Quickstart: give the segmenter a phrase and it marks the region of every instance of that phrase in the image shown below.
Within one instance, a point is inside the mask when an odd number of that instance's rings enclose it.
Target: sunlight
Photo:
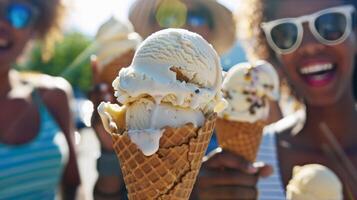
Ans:
[[[113,15],[119,19],[123,20],[127,20],[128,13],[130,6],[135,0],[104,0],[100,1],[96,0],[73,0],[71,1],[67,0],[70,5],[69,6],[70,10],[69,11],[70,15],[69,16],[66,24],[67,30],[75,30],[80,31],[90,36],[94,36],[96,32],[100,25]],[[223,4],[233,11],[237,6],[237,0],[218,0]]]

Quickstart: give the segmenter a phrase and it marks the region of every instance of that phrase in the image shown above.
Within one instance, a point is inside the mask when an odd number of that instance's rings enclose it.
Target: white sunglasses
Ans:
[[[312,33],[317,40],[323,44],[328,45],[336,45],[343,42],[348,37],[352,30],[352,15],[355,10],[354,6],[350,5],[346,5],[342,6],[334,7],[319,11],[309,15],[306,15],[295,18],[285,18],[263,23],[261,25],[267,39],[269,45],[277,54],[287,54],[296,50],[301,44],[303,36],[303,23],[307,22]]]

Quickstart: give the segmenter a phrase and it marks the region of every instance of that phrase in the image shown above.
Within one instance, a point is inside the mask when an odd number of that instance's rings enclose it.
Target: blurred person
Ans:
[[[112,86],[112,82],[118,74],[119,70],[130,65],[136,49],[143,39],[134,31],[130,22],[119,21],[112,17],[99,28],[93,45],[95,46],[95,55],[91,58],[94,82],[94,87],[89,96],[94,105],[94,108],[97,108],[100,102],[105,101],[113,103],[117,103],[114,95],[114,89]],[[112,137],[105,131],[98,114],[95,110],[92,117],[92,126],[98,137],[101,145],[101,155],[97,161],[98,179],[94,188],[94,199],[126,199],[126,191],[118,160],[112,146]]]
[[[221,55],[227,52],[234,45],[236,38],[235,25],[232,12],[215,0],[136,0],[131,7],[129,13],[129,19],[132,23],[135,31],[139,33],[144,38],[157,31],[167,28],[183,28],[199,34],[205,38],[208,42],[212,44],[216,51]]]
[[[306,112],[301,112],[288,116],[266,128],[259,154],[257,159],[265,162],[250,163],[238,156],[222,150],[218,148],[206,158],[197,181],[198,199],[258,199],[285,199],[285,188],[292,176],[292,170],[294,166],[312,163],[319,163],[333,170],[342,181],[344,193],[344,199],[357,199],[356,181],[357,151],[357,115],[353,93],[352,75],[356,62],[356,0],[317,0],[313,1],[303,0],[298,1],[290,0],[242,0],[241,4],[239,30],[243,32],[248,43],[247,48],[250,57],[266,59],[274,63],[287,79],[296,95],[301,98],[306,106]],[[258,179],[270,175],[273,169],[274,174],[266,179]]]
[[[74,199],[80,180],[74,147],[74,132],[70,107],[71,89],[69,84],[64,79],[38,74],[22,74],[11,69],[26,47],[32,40],[37,39],[44,42],[48,46],[55,35],[59,34],[60,22],[64,9],[61,0],[0,0],[1,15],[0,20],[0,140],[0,199],[54,199],[58,197],[65,199]]]

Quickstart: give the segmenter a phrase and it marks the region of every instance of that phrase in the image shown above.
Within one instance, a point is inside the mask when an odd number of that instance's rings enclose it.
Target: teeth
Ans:
[[[6,39],[0,38],[0,47],[4,47],[8,46],[8,41]]]
[[[305,74],[311,74],[323,71],[329,70],[333,68],[333,67],[332,63],[325,63],[327,64],[322,64],[316,65],[305,67],[300,69],[300,73]]]

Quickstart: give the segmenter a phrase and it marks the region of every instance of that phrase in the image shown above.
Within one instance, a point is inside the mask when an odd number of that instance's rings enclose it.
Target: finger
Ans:
[[[242,157],[229,152],[224,150],[220,153],[215,154],[203,164],[203,167],[211,168],[216,169],[220,169],[225,168],[239,170],[248,174],[254,174],[258,172],[258,168],[254,167],[252,163],[246,160]]]
[[[215,200],[219,199],[223,200],[228,200],[232,199],[237,200],[248,200],[257,199],[257,197],[258,193],[256,188],[246,187],[240,187],[226,186],[224,187],[217,187],[207,188],[203,190],[199,191],[199,199],[209,200],[213,199]]]
[[[99,83],[100,82],[99,73],[98,64],[98,60],[96,55],[91,55],[90,58],[91,68],[92,72],[93,82],[95,85]]]
[[[204,187],[219,186],[239,186],[254,187],[256,184],[258,180],[258,176],[256,175],[252,175],[244,173],[240,171],[234,170],[235,171],[229,170],[212,170],[206,169],[208,170],[201,170],[199,175],[200,179],[199,183],[201,187],[206,188]]]
[[[252,165],[256,167],[257,169],[258,167],[258,173],[259,177],[265,178],[271,176],[273,174],[274,170],[272,166],[264,163],[262,162],[257,162]]]
[[[113,149],[112,144],[113,144],[111,136],[107,133],[102,124],[99,124],[95,126],[94,129],[97,135],[102,148],[112,151]]]

